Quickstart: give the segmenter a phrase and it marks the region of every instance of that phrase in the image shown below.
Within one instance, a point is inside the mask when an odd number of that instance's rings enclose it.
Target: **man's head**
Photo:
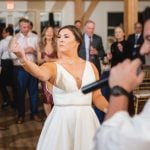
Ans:
[[[19,21],[19,27],[22,34],[26,36],[30,31],[31,30],[30,21],[29,20],[25,18],[21,18]]]
[[[13,30],[9,27],[5,28],[4,28],[2,32],[3,39],[4,38],[5,38],[10,35],[11,35],[12,31]]]
[[[143,14],[144,26],[143,36],[144,38],[144,42],[141,48],[140,53],[143,54],[149,54],[150,56],[150,7],[148,7],[144,10]]]
[[[89,21],[86,21],[84,28],[85,33],[89,36],[93,36],[95,28],[95,22],[91,21],[92,20],[87,20]]]
[[[79,20],[75,20],[74,24],[77,28],[81,30],[82,26],[82,22]]]
[[[135,34],[141,34],[142,32],[142,24],[140,22],[136,22],[138,23],[135,23],[134,30],[135,28]]]

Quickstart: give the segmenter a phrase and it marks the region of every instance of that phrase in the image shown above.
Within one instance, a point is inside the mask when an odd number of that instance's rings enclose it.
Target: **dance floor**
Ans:
[[[2,131],[0,129],[0,150],[35,150],[41,130],[43,126],[44,121],[42,122],[36,122],[30,119],[30,113],[29,109],[26,109],[26,111],[25,122],[22,124],[16,124],[16,118],[17,114],[16,111],[9,106],[8,107],[4,109],[0,108],[0,124],[8,126],[8,130]],[[45,116],[43,110],[42,104],[40,104],[39,107],[39,114],[43,119]],[[27,108],[29,108],[27,103]],[[1,105],[1,101],[0,99],[0,103]]]

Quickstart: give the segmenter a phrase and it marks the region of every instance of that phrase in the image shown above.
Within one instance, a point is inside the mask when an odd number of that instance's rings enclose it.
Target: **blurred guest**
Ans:
[[[132,55],[132,59],[139,58],[140,58],[143,63],[145,63],[145,57],[140,55],[140,49],[144,41],[142,31],[142,24],[139,22],[135,23],[135,25],[134,30],[135,28],[135,33],[132,34],[128,36],[127,42],[128,41],[130,43],[131,47]]]
[[[122,62],[126,59],[129,58],[127,59],[132,59],[132,55],[131,46],[129,42],[125,40],[125,36],[124,31],[122,27],[118,26],[117,28],[116,26],[114,33],[115,31],[114,35],[115,33],[116,42],[114,42],[111,46],[111,55],[112,53],[111,65],[112,67],[117,65],[117,64]],[[129,109],[130,116],[131,115],[135,114],[134,113],[134,97],[132,93],[130,93]]]
[[[38,53],[38,62],[40,65],[44,63],[45,62],[56,60],[54,59],[57,58],[56,45],[56,41],[55,37],[54,28],[50,26],[48,27],[46,27],[43,31],[41,37],[40,47],[40,51]],[[50,112],[53,105],[53,100],[52,95],[49,91],[48,89],[48,85],[51,86],[48,82],[41,82],[42,90],[42,94],[44,109],[46,115],[47,117]]]
[[[82,31],[82,24],[81,20],[75,20],[74,25],[79,29]]]
[[[39,122],[41,121],[41,119],[38,115],[38,80],[27,72],[28,71],[25,71],[20,62],[15,55],[13,55],[14,73],[14,82],[16,86],[15,87],[16,99],[18,115],[17,122],[18,124],[22,124],[24,122],[25,112],[25,102],[26,88],[28,91],[30,100],[31,108],[31,119],[32,119]],[[27,58],[31,61],[35,63],[36,63],[37,59],[37,55],[36,57],[39,40],[37,35],[31,32],[31,29],[30,22],[28,19],[22,18],[19,20],[19,24],[20,32],[15,35],[14,37],[21,46],[24,51]]]
[[[149,150],[150,148],[150,136],[149,132],[150,126],[150,98],[147,102],[143,110],[140,114],[133,116],[135,117],[130,117],[127,111],[128,107],[129,97],[128,97],[130,92],[134,90],[142,82],[144,78],[144,73],[141,71],[138,75],[136,70],[140,67],[141,63],[142,62],[138,59],[136,59],[132,61],[126,60],[115,67],[111,70],[109,81],[109,84],[111,88],[111,92],[110,103],[108,111],[106,115],[106,119],[97,133],[96,138],[95,150]],[[150,7],[147,7],[144,11],[144,17],[143,17],[145,21],[144,26],[144,42],[140,50],[140,53],[143,54],[150,55]]]
[[[124,31],[122,27],[119,26],[115,28],[114,31],[114,35],[116,40],[111,46],[111,52],[112,56],[111,63],[112,67],[123,61],[127,58],[131,59],[132,57],[131,47],[128,41],[125,40],[125,35]]]
[[[92,61],[90,62],[94,63],[97,68],[99,72],[99,76],[101,74],[100,59],[104,57],[105,56],[105,52],[103,47],[102,38],[99,36],[95,34],[94,35],[95,27],[95,22],[94,22],[90,20],[89,20],[85,23],[84,28],[83,41],[79,48],[78,55],[79,53],[79,56],[85,60]]]

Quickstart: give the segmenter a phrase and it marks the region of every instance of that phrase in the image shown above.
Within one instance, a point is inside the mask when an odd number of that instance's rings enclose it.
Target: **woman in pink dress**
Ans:
[[[38,61],[39,65],[43,64],[45,62],[50,61],[54,61],[57,57],[56,47],[56,43],[54,31],[53,27],[50,26],[45,28],[44,29],[41,36],[40,46],[40,50],[38,52]],[[41,82],[41,87],[43,103],[44,109],[46,115],[47,117],[50,112],[52,108],[53,104],[53,100],[52,95],[48,90],[49,89],[51,89],[51,85],[47,82]]]

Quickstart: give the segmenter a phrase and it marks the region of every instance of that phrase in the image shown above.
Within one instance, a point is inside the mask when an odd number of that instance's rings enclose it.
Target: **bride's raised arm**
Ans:
[[[26,57],[24,49],[21,48],[21,47],[15,38],[11,41],[10,48],[11,52],[12,52],[18,57],[18,61],[19,61],[21,66],[28,72],[35,77],[42,81],[54,81],[55,76],[56,72],[56,67],[55,63],[47,63],[43,65],[39,66],[31,61],[26,58],[28,57]]]

